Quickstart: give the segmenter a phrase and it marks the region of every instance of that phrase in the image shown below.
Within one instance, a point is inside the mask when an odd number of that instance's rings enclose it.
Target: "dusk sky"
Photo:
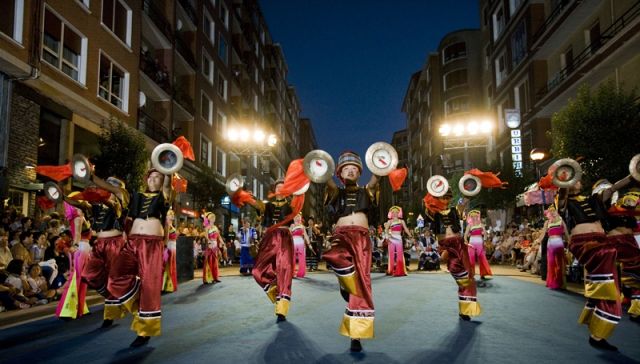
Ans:
[[[336,161],[341,151],[351,149],[363,156],[369,145],[377,141],[390,142],[393,132],[405,128],[407,119],[400,109],[411,75],[422,67],[428,53],[435,51],[443,36],[454,30],[479,27],[479,0],[447,1],[403,0],[391,1],[367,0],[261,0],[260,4],[274,42],[281,44],[289,68],[288,81],[294,86],[301,101],[302,115],[311,119],[320,149],[328,151]]]

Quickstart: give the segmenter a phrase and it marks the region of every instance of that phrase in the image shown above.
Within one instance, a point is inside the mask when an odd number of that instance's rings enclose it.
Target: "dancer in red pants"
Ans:
[[[218,259],[221,245],[224,244],[219,230],[215,224],[216,215],[212,212],[207,212],[204,216],[205,220],[206,234],[207,234],[208,244],[204,254],[203,277],[203,284],[211,284],[220,282],[219,277]]]
[[[466,242],[468,242],[469,257],[471,270],[475,272],[475,263],[478,262],[481,279],[492,279],[492,272],[488,261],[486,257],[484,246],[484,227],[481,218],[481,214],[479,210],[470,210],[467,215],[467,222],[468,224],[464,236]]]

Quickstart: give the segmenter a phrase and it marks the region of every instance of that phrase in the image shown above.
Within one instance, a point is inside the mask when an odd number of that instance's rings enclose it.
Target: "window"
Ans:
[[[500,85],[506,78],[507,76],[505,53],[503,52],[495,61],[495,67],[496,87]]]
[[[226,115],[222,112],[217,110],[216,129],[217,133],[221,135],[223,135],[226,130],[227,124],[227,119]]]
[[[260,183],[260,193],[259,197],[261,200],[264,199],[264,184],[262,183]]]
[[[510,8],[510,15],[513,15],[522,4],[523,2],[524,4],[524,0],[509,0]]]
[[[466,45],[464,42],[460,42],[451,45],[445,48],[443,52],[443,65],[450,61],[457,59],[466,57]]]
[[[525,57],[527,53],[527,48],[526,31],[525,22],[523,21],[518,24],[513,33],[511,39],[512,61],[513,68],[519,64]]]
[[[120,67],[105,55],[101,52],[100,57],[99,86],[98,95],[105,100],[127,113],[128,110],[129,73]]]
[[[227,49],[228,49],[226,40],[224,38],[222,34],[220,34],[218,48],[218,55],[221,60],[222,60],[224,64],[228,64],[228,55],[227,57],[228,52]]]
[[[225,4],[221,2],[220,7],[220,18],[226,30],[227,29],[228,31],[229,27],[229,12]]]
[[[447,90],[458,86],[462,86],[467,84],[467,69],[459,69],[450,72],[444,75],[443,80],[444,78],[444,89]]]
[[[0,23],[0,32],[8,36],[17,42],[22,44],[22,39],[24,16],[24,0],[4,0],[0,2],[0,13],[8,15]]]
[[[203,47],[202,52],[202,73],[209,82],[209,83],[213,85],[214,79],[214,63],[209,55]]]
[[[527,79],[518,86],[514,88],[514,92],[515,108],[521,110],[522,115],[523,114],[529,111],[529,83]]]
[[[87,38],[81,35],[74,30],[63,20],[46,7],[45,10],[45,19],[43,37],[43,45],[42,59],[75,80],[83,84],[85,83],[86,70]]]
[[[123,0],[103,0],[102,17],[102,23],[114,34],[129,47],[131,46],[131,33],[132,11]]]
[[[493,19],[493,40],[496,41],[503,31],[506,25],[506,21],[503,9],[502,7],[499,7],[493,15],[492,17]]]
[[[200,162],[205,164],[210,167],[211,167],[212,163],[211,157],[212,145],[211,141],[201,134],[200,137]]]
[[[469,96],[463,96],[450,99],[445,102],[445,113],[447,116],[450,115],[469,111]]]
[[[210,14],[205,10],[204,12],[203,21],[203,31],[206,37],[210,40],[211,44],[214,44],[215,36],[215,24]]]
[[[216,170],[220,175],[225,176],[226,176],[226,153],[222,150],[220,148],[216,147]]]
[[[562,69],[566,69],[566,74],[568,74],[572,72],[574,67],[574,63],[572,46],[569,46],[564,53],[561,54],[561,67]]]
[[[257,113],[259,110],[259,100],[258,96],[254,91],[254,109]]]
[[[75,0],[82,4],[85,8],[89,9],[90,5],[90,0]]]
[[[227,100],[227,82],[221,72],[218,72],[217,77],[217,91],[219,96],[225,101]]]
[[[599,48],[601,47],[602,43],[599,20],[590,28],[587,34],[587,38],[588,38],[586,43],[589,44],[592,53],[596,53]]]
[[[203,92],[201,92],[201,115],[202,119],[206,121],[209,125],[212,125],[212,118],[213,104],[210,98]]]

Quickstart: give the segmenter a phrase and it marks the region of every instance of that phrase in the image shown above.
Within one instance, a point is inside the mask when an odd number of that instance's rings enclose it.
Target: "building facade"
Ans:
[[[118,119],[144,134],[149,151],[159,143],[170,142],[182,134],[192,143],[197,164],[186,160],[181,175],[191,182],[200,166],[211,169],[222,186],[229,175],[237,172],[246,176],[247,186],[257,198],[265,199],[271,182],[283,175],[290,160],[299,155],[300,104],[294,89],[287,81],[287,67],[281,47],[271,39],[266,22],[256,0],[63,0],[41,1],[10,0],[1,2],[0,9],[10,20],[0,25],[0,116],[1,141],[0,158],[2,196],[18,206],[22,213],[33,213],[35,195],[42,186],[32,167],[38,164],[64,164],[75,152],[90,156],[98,154],[96,142],[102,124]],[[261,129],[277,135],[278,142],[274,148],[255,146],[248,151],[225,139],[226,130],[233,126]],[[188,190],[177,198],[177,211],[184,221],[199,217]],[[227,225],[238,216],[215,200],[212,205],[198,207],[213,208],[222,216],[221,224]]]

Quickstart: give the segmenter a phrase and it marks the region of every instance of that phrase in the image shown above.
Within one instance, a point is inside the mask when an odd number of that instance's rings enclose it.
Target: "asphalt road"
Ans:
[[[458,320],[456,285],[447,273],[413,273],[406,277],[393,278],[373,273],[373,289],[376,308],[375,339],[363,341],[364,352],[355,354],[348,351],[349,340],[337,333],[344,307],[335,277],[328,273],[313,273],[302,279],[294,279],[292,304],[287,322],[276,324],[272,305],[251,277],[223,276],[222,283],[204,287],[196,280],[181,284],[178,292],[163,296],[162,336],[152,338],[147,346],[132,350],[128,346],[136,334],[129,330],[130,316],[108,329],[99,329],[102,319],[102,306],[92,307],[92,314],[76,321],[65,322],[49,317],[0,330],[0,363],[30,363],[43,362],[72,364],[120,362],[179,363],[413,363],[629,363],[640,362],[640,326],[625,315],[610,341],[621,349],[619,353],[601,352],[588,346],[588,329],[576,323],[584,302],[584,298],[574,293],[551,291],[539,284],[498,275],[484,287],[479,288],[479,298],[484,314],[468,323]]]

